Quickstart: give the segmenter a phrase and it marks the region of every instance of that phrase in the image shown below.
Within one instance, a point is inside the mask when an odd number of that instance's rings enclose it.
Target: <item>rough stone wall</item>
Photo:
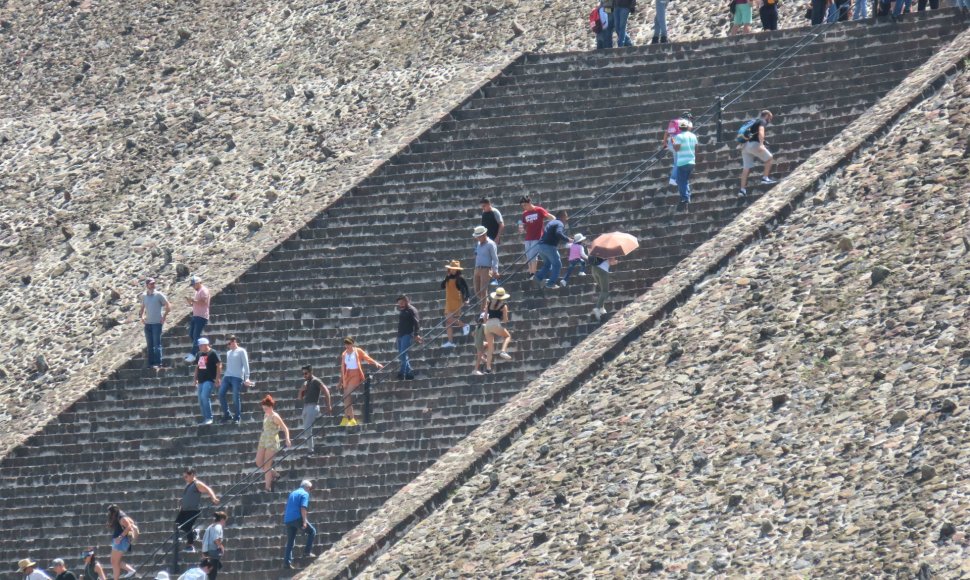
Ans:
[[[772,234],[748,248],[669,317],[648,331],[445,501],[442,508],[420,523],[362,574],[368,578],[398,577],[404,566],[418,577],[594,577],[641,577],[652,572],[664,577],[895,577],[966,577],[970,572],[965,524],[970,511],[967,419],[970,337],[970,82],[963,72],[935,96],[906,114],[894,128],[818,191]]]
[[[0,453],[5,453],[40,425],[137,352],[143,343],[136,304],[142,278],[154,274],[176,307],[171,324],[184,316],[185,275],[201,273],[211,289],[218,290],[524,51],[586,50],[592,42],[585,30],[588,6],[556,0],[510,0],[476,3],[348,1],[236,2],[113,1],[79,0],[60,2],[0,0],[0,291]],[[705,0],[671,2],[667,15],[673,40],[724,35],[728,27],[723,5]],[[653,4],[644,0],[630,27],[637,43],[650,41]],[[793,10],[782,12],[782,27],[803,24]],[[168,357],[180,352],[186,344],[165,344]],[[39,373],[35,361],[42,354],[49,369]]]

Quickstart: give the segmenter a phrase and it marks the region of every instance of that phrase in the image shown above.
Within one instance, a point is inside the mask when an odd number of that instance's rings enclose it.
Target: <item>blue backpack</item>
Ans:
[[[749,142],[755,137],[751,130],[752,126],[759,120],[755,118],[744,123],[739,129],[737,133],[736,140],[739,143],[743,144]]]

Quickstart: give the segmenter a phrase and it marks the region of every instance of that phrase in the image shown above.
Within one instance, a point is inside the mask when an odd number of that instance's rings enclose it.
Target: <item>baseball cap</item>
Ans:
[[[203,280],[198,276],[192,276],[189,281],[190,285],[190,286],[194,286],[197,283],[199,283]]]
[[[83,559],[95,554],[95,550],[91,549],[90,550],[86,550],[81,553],[81,558]]]
[[[209,345],[210,343],[208,339],[203,337],[198,339],[197,344],[201,346],[202,345]]]
[[[146,279],[145,282],[146,285],[151,284],[153,284],[157,281],[153,278],[150,277]]]
[[[58,566],[64,566],[65,564],[64,560],[59,558],[57,558],[52,561],[50,568],[54,568]]]

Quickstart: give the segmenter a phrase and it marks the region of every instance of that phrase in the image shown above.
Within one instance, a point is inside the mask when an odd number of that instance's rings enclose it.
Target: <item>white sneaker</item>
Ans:
[[[473,375],[478,376],[482,376],[484,373],[479,370],[474,370],[472,374]]]
[[[447,341],[441,345],[444,348],[454,348],[456,345],[450,341]]]
[[[586,272],[582,272],[582,271],[577,274],[577,275],[581,277],[583,277],[587,276]]]
[[[193,546],[188,546],[184,547],[183,552],[188,553],[194,553],[198,550]]]
[[[497,355],[501,358],[507,360],[511,360],[512,358],[510,354],[504,351],[502,351]]]
[[[567,286],[567,281],[565,280],[560,280],[559,283],[561,287],[566,288]]]
[[[185,362],[190,363],[196,362],[195,361],[195,356],[190,354],[184,357]]]
[[[135,569],[132,569],[120,578],[130,578],[134,577],[137,573]]]
[[[672,186],[676,186],[678,185],[676,180],[672,179],[669,179],[668,183]]]
[[[469,324],[465,324],[462,328],[463,335],[467,336],[470,332],[470,326]]]
[[[761,180],[762,184],[774,184],[778,181],[768,176],[763,176]]]
[[[594,317],[598,320],[599,320],[601,316],[600,311],[598,308],[594,308],[593,312],[592,312]]]
[[[202,425],[209,425],[213,424],[213,420],[211,419],[207,419],[209,420],[204,420],[199,423],[200,427]]]

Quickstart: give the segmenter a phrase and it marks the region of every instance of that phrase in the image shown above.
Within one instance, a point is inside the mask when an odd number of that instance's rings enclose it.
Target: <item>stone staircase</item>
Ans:
[[[221,492],[251,469],[260,427],[257,400],[266,391],[283,401],[279,409],[293,430],[298,432],[300,365],[311,362],[328,385],[335,384],[342,337],[350,334],[380,362],[391,362],[396,325],[395,297],[408,292],[429,326],[439,321],[444,300],[438,285],[448,259],[471,264],[471,228],[478,223],[478,198],[489,195],[505,215],[508,235],[499,252],[507,266],[521,253],[521,236],[514,234],[518,196],[527,194],[551,211],[576,211],[656,151],[665,121],[686,108],[698,112],[765,65],[807,32],[799,29],[742,37],[605,52],[526,56],[243,275],[212,301],[213,322],[207,332],[222,353],[225,335],[235,333],[249,352],[257,389],[245,394],[246,416],[241,426],[200,426],[190,367],[180,361],[187,342],[183,328],[170,329],[164,339],[170,367],[159,376],[134,359],[3,461],[0,470],[0,548],[12,561],[28,555],[46,564],[54,556],[74,560],[82,548],[94,544],[107,556],[107,532],[103,526],[106,505],[116,502],[138,521],[143,535],[131,558],[134,563],[171,534],[182,468],[195,465],[202,479]],[[495,376],[470,377],[473,347],[466,338],[453,353],[440,348],[440,338],[414,353],[417,381],[396,381],[391,370],[375,378],[373,422],[359,429],[342,429],[327,419],[315,458],[296,456],[284,463],[277,492],[249,491],[230,507],[225,578],[278,578],[283,542],[281,513],[286,494],[304,477],[317,483],[310,509],[322,552],[598,326],[591,317],[593,277],[575,278],[567,290],[543,291],[517,277],[503,283],[513,296],[512,361],[497,362]],[[639,236],[642,249],[621,262],[612,278],[610,312],[620,309],[746,207],[734,197],[741,163],[731,139],[737,126],[763,107],[776,113],[769,137],[780,177],[803,162],[965,26],[963,15],[947,10],[914,15],[901,23],[846,23],[834,27],[724,113],[725,143],[715,144],[711,125],[698,131],[702,143],[692,185],[695,200],[688,215],[674,212],[677,194],[666,186],[668,157],[571,229],[591,236],[614,229]],[[768,193],[754,185],[751,197]]]

